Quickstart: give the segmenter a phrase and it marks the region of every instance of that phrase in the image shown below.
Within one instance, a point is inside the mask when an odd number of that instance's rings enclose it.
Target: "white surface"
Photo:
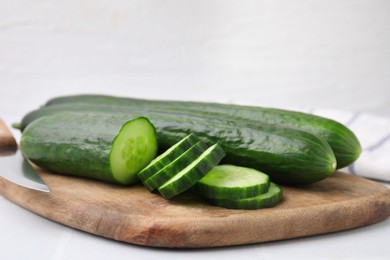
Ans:
[[[50,98],[57,95],[93,92],[149,98],[215,101],[237,101],[281,107],[316,107],[375,113],[390,117],[390,0],[291,1],[134,1],[118,0],[52,1],[0,0],[0,116],[9,124],[18,120],[28,111],[36,108]],[[0,259],[148,259],[152,257],[175,259],[204,258],[231,259],[250,256],[259,259],[389,259],[390,251],[387,241],[390,230],[390,220],[366,227],[334,234],[254,245],[202,250],[162,250],[129,245],[86,234],[52,222],[28,212],[0,197]]]

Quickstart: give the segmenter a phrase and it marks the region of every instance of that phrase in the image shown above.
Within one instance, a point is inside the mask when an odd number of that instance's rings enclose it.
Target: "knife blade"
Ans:
[[[49,192],[50,191],[48,187],[41,178],[36,171],[26,159],[25,159],[20,150],[17,150],[15,154],[11,155],[5,156],[0,157],[0,176],[16,184],[27,188],[45,192]]]
[[[10,131],[4,122],[0,118],[0,176],[18,185],[32,189],[47,192],[49,192],[49,188],[47,186],[35,170],[28,161],[24,157],[21,151],[17,149],[17,144],[15,139]]]

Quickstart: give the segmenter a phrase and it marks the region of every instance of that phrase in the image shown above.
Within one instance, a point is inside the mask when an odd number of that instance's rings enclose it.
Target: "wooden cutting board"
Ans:
[[[157,247],[196,248],[236,245],[278,240],[329,233],[363,226],[383,220],[390,216],[390,190],[379,183],[362,178],[338,172],[331,177],[314,184],[298,187],[283,186],[283,201],[273,208],[254,210],[230,210],[209,205],[195,194],[188,192],[168,201],[157,194],[151,193],[140,185],[129,187],[124,187],[91,180],[49,173],[37,168],[41,176],[50,189],[50,193],[36,191],[18,186],[0,177],[0,193],[11,201],[41,216],[68,226],[104,237],[129,243]]]
[[[17,147],[17,144],[12,134],[2,119],[0,117],[0,156],[8,155],[14,153]]]

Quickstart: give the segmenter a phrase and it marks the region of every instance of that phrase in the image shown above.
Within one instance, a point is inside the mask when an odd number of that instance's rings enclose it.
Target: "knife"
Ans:
[[[9,181],[21,186],[32,189],[46,192],[50,192],[48,187],[41,178],[36,171],[31,165],[24,157],[21,151],[17,149],[17,145],[15,140],[11,133],[6,126],[0,118],[0,176],[8,180]]]
[[[36,171],[24,157],[19,149],[15,154],[6,156],[0,157],[0,176],[18,185],[28,188],[46,192],[50,192],[48,187],[41,178]]]

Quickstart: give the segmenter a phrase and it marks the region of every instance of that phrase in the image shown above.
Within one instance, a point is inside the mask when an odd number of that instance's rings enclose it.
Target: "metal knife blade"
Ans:
[[[48,187],[41,178],[36,171],[24,157],[21,151],[17,150],[15,154],[7,156],[0,156],[0,176],[18,185],[28,188],[40,191],[49,192],[49,188]]]

